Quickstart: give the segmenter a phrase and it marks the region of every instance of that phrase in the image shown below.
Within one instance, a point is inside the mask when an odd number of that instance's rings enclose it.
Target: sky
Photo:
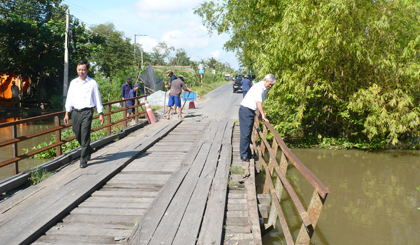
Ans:
[[[116,30],[124,32],[125,36],[129,38],[134,42],[134,34],[145,35],[136,37],[136,42],[141,44],[146,52],[151,52],[153,47],[163,41],[176,49],[183,48],[191,58],[192,60],[197,61],[213,57],[217,60],[223,62],[228,62],[235,70],[239,68],[238,62],[233,52],[227,52],[223,50],[223,44],[229,40],[229,34],[218,35],[215,33],[209,36],[208,31],[203,25],[201,18],[193,13],[195,9],[205,0],[92,0],[63,0],[63,4],[70,6],[70,14],[74,16],[89,26],[111,22],[115,25]],[[175,52],[170,55],[174,56]]]

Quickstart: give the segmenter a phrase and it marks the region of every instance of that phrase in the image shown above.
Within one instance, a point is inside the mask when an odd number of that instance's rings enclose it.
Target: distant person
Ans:
[[[127,77],[126,79],[126,83],[123,84],[121,90],[121,96],[122,100],[129,98],[129,94],[130,90],[132,90],[133,89],[131,83],[132,85],[132,79],[131,77]],[[119,104],[122,106],[123,106],[123,103]],[[127,108],[127,103],[126,106]]]
[[[251,87],[251,81],[249,80],[249,76],[247,75],[245,75],[243,80],[241,82],[242,86],[243,98],[245,98],[245,96]]]
[[[133,89],[132,90],[131,89],[127,98],[132,98],[136,97],[137,92],[140,88],[140,85],[139,84],[135,84]],[[127,103],[127,107],[134,106],[135,102],[135,100],[128,100]],[[127,110],[127,117],[129,117],[133,112],[133,108]]]
[[[169,95],[170,95],[168,104],[167,117],[168,121],[170,118],[170,113],[172,106],[176,105],[174,109],[175,111],[177,106],[179,109],[179,115],[178,115],[181,120],[185,117],[182,117],[181,99],[180,97],[183,89],[184,90],[189,92],[193,91],[187,87],[184,82],[180,79],[176,79],[172,81]]]
[[[239,111],[240,137],[240,157],[242,161],[249,161],[252,156],[252,153],[250,147],[252,128],[254,123],[255,111],[259,110],[262,122],[269,122],[264,112],[262,105],[265,99],[265,95],[272,86],[276,83],[276,79],[273,74],[269,74],[265,76],[264,80],[252,86],[241,103]]]
[[[16,104],[19,108],[19,95],[20,91],[18,86],[16,84],[15,86],[15,81],[12,81],[11,92],[12,92],[11,105],[12,107],[16,107]]]
[[[168,88],[170,88],[172,83],[172,81],[176,80],[177,78],[173,73],[173,71],[171,70],[167,70],[167,76],[170,77],[171,81],[170,79],[169,86],[165,86]],[[174,114],[178,113],[177,112],[177,106],[175,106],[174,109]]]
[[[91,129],[91,125],[93,117],[93,109],[96,105],[97,112],[99,113],[99,119],[102,126],[104,121],[103,112],[103,107],[98,86],[96,81],[87,76],[89,69],[89,65],[87,61],[79,61],[77,65],[77,73],[79,77],[71,81],[68,91],[65,107],[66,111],[64,119],[64,124],[69,124],[69,118],[68,113],[74,111],[72,115],[72,129],[75,134],[78,141],[81,146],[80,168],[84,168],[87,167],[87,162],[90,160],[93,149],[90,145],[91,137],[90,139]]]

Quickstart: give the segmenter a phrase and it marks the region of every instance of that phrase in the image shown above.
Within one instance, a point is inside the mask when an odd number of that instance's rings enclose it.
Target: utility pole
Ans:
[[[65,105],[66,97],[68,89],[68,85],[69,67],[69,62],[68,43],[69,23],[69,9],[67,9],[66,14],[66,26],[65,41],[65,45],[64,64],[64,71],[63,90],[63,109],[65,109]]]
[[[136,63],[136,36],[148,36],[146,35],[138,34],[134,34],[134,66]],[[143,70],[143,47],[141,50],[141,67]]]

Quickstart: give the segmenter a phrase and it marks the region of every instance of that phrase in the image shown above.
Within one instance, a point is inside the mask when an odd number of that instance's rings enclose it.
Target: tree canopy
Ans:
[[[419,97],[420,1],[412,0],[401,1],[397,0],[336,0],[324,1],[302,0],[281,1],[231,0],[217,3],[212,1],[204,3],[195,11],[203,18],[203,23],[212,31],[231,33],[230,39],[225,45],[226,50],[236,50],[242,63],[250,69],[257,70],[260,78],[269,73],[274,73],[278,78],[278,82],[269,93],[268,114],[276,125],[276,129],[285,135],[319,139],[326,137],[345,138],[353,141],[363,139],[373,142],[391,143],[396,144],[400,140],[419,135],[418,127],[420,123]]]

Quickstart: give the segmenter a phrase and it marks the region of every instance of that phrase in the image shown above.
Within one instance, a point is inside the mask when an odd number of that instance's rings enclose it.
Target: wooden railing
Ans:
[[[42,152],[56,147],[56,156],[62,155],[62,144],[75,140],[75,136],[64,139],[61,138],[61,134],[62,130],[72,126],[72,122],[66,125],[62,125],[61,122],[64,117],[65,111],[60,112],[53,113],[46,115],[38,116],[11,122],[0,123],[0,128],[8,127],[12,127],[12,139],[0,142],[0,149],[11,144],[13,147],[13,155],[10,159],[0,162],[0,168],[7,165],[14,164],[14,175],[19,174],[19,167],[18,162]],[[139,98],[144,98],[147,96],[139,96],[139,97],[103,103],[104,108],[103,112],[104,120],[104,125],[95,128],[90,131],[93,132],[103,129],[107,129],[107,135],[111,134],[112,126],[122,123],[123,128],[127,128],[128,120],[134,118],[135,122],[138,123],[140,117],[148,115],[143,107],[144,103],[139,103]],[[52,144],[42,148],[28,152],[18,156],[18,143],[33,138],[52,133],[55,133],[56,142]],[[22,124],[29,123],[41,120],[51,119],[54,118],[55,123],[54,127],[34,133],[26,135],[17,135],[17,125]],[[119,120],[112,122],[111,115],[119,112],[123,112],[123,118]],[[111,104],[123,103],[123,107],[117,110],[111,111]],[[126,101],[135,99],[135,105],[130,107],[126,107]],[[134,114],[128,117],[126,111],[129,109],[134,109]],[[99,115],[93,117],[93,119],[99,118]],[[141,111],[138,111],[140,107]]]
[[[271,194],[271,202],[267,226],[274,226],[278,217],[284,235],[287,244],[309,244],[315,229],[327,195],[331,193],[327,187],[298,159],[286,145],[279,134],[268,122],[260,123],[257,112],[254,122],[252,137],[253,146],[259,157],[258,164],[259,170],[264,169],[266,174],[263,192],[263,194]],[[289,162],[297,169],[313,187],[314,191],[307,210],[305,208],[286,176]],[[287,191],[297,210],[302,221],[302,225],[295,243],[294,241],[281,206],[281,197],[284,189]],[[269,132],[273,135],[272,145],[270,145],[267,139]],[[277,161],[276,156],[279,149],[281,150],[280,164]],[[269,154],[268,158],[269,160],[268,165],[264,158],[267,153]],[[277,176],[273,184],[273,175]]]

